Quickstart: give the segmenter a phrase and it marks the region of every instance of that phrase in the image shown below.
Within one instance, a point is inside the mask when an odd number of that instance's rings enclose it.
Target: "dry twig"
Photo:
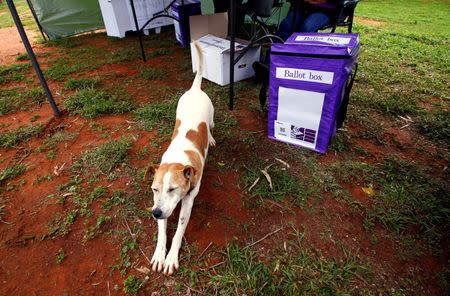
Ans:
[[[274,231],[269,233],[260,239],[250,244],[243,248],[245,249],[249,248],[264,240],[270,236],[273,235],[278,232],[284,228],[284,226],[281,227]]]

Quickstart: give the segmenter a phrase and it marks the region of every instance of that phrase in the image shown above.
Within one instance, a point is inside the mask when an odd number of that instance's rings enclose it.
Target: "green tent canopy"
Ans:
[[[102,18],[99,4],[97,0],[30,0],[36,13],[37,18],[45,33],[48,35],[50,39],[55,39],[63,37],[104,28],[104,24]]]

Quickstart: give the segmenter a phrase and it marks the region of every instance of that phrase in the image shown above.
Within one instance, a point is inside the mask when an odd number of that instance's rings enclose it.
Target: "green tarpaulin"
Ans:
[[[94,30],[99,29],[104,27],[99,5],[98,0],[31,0],[38,19],[45,33],[52,39],[68,36]]]

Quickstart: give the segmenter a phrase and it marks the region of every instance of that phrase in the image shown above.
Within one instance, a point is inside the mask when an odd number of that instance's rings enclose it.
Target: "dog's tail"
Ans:
[[[203,57],[202,50],[200,44],[196,41],[194,41],[194,46],[195,46],[198,58],[198,61],[196,75],[191,88],[201,88],[202,77],[203,63]]]

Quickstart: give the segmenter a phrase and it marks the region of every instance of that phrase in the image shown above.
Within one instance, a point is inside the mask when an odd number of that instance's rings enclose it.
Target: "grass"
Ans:
[[[21,63],[19,64],[14,64],[7,66],[0,65],[0,84],[6,83],[9,82],[18,82],[25,81],[25,74],[28,73],[29,69],[30,69],[31,65],[30,63]]]
[[[448,110],[448,101],[447,78],[450,71],[450,54],[448,50],[449,40],[445,30],[448,17],[448,4],[443,1],[428,1],[424,3],[418,0],[410,1],[378,1],[368,0],[358,4],[357,15],[385,22],[380,28],[376,28],[356,22],[355,31],[359,32],[361,37],[362,49],[359,61],[360,68],[355,85],[353,95],[354,104],[367,107],[382,114],[395,117],[399,115],[410,115],[416,118],[417,128],[433,139],[440,139],[448,133],[448,120],[436,114],[430,115],[419,103],[428,101],[430,96],[443,99],[445,103],[440,109]],[[428,17],[432,14],[433,18]]]
[[[62,131],[58,131],[53,134],[49,136],[43,141],[43,145],[39,148],[40,151],[44,150],[53,149],[57,146],[57,144],[61,142],[73,140],[76,136],[75,134],[71,133],[61,130]]]
[[[97,88],[100,84],[100,79],[98,78],[70,78],[64,85],[65,88],[69,90],[73,90],[92,89]]]
[[[370,281],[370,275],[369,268],[361,263],[350,255],[346,254],[339,260],[325,258],[308,247],[303,246],[304,233],[295,230],[289,235],[288,252],[278,243],[272,246],[270,259],[261,260],[259,253],[252,249],[239,246],[235,243],[229,244],[223,253],[224,264],[216,268],[214,273],[209,273],[204,271],[191,274],[191,283],[195,288],[208,295],[347,295],[357,291],[353,281],[357,278]],[[187,274],[192,271],[184,270],[182,266],[181,272]]]
[[[19,165],[16,165],[8,167],[2,171],[0,171],[0,184],[4,182],[12,179],[25,173],[26,169],[25,165],[21,164],[17,164]]]
[[[111,95],[104,91],[98,90],[94,88],[87,88],[79,90],[74,94],[66,99],[64,103],[65,108],[72,114],[78,114],[87,118],[93,118],[107,114],[122,114],[133,109],[133,104],[126,99]]]
[[[137,294],[141,287],[142,280],[138,277],[134,275],[131,275],[127,277],[124,282],[124,286],[123,291],[128,294],[133,294],[133,295]]]
[[[172,132],[175,120],[175,116],[177,103],[177,99],[172,99],[157,103],[152,103],[144,105],[136,109],[133,113],[134,118],[142,125],[144,129],[151,130],[157,128],[160,133],[166,135]]]
[[[437,110],[424,115],[418,123],[418,128],[420,132],[428,136],[432,139],[438,141],[448,141],[450,138],[450,114],[449,110],[441,109],[443,110]]]
[[[24,26],[35,30],[36,31],[38,30],[27,4],[25,0],[18,0],[14,2],[20,18]],[[0,28],[12,27],[14,26],[14,22],[10,14],[6,1],[0,2]]]
[[[38,88],[34,88],[26,91],[20,88],[13,89],[2,90],[0,93],[0,115],[5,115],[13,113],[19,111],[23,111],[28,110],[33,107],[40,106],[45,102],[46,97],[42,90]]]
[[[47,223],[47,234],[42,237],[44,238],[49,237],[53,239],[57,237],[61,237],[65,236],[71,231],[71,227],[77,218],[78,212],[77,210],[71,210],[64,218],[63,215],[59,212],[55,213],[53,216],[52,220]]]
[[[358,206],[365,216],[365,227],[371,229],[376,221],[397,235],[406,234],[412,231],[420,233],[420,237],[431,247],[437,247],[445,236],[446,230],[450,216],[448,210],[450,202],[450,188],[445,181],[433,176],[432,172],[420,167],[415,163],[394,157],[387,157],[379,164],[373,166],[363,162],[347,161],[335,163],[330,168],[342,183],[353,184],[362,187],[373,187],[374,192],[370,199],[373,204],[365,208],[360,205]]]
[[[87,151],[82,154],[81,158],[74,166],[74,170],[81,170],[90,172],[96,175],[100,174],[107,175],[111,173],[114,168],[123,163],[126,159],[129,150],[132,146],[132,142],[128,139],[122,137],[121,139],[109,141],[90,151]]]
[[[23,126],[14,130],[8,131],[4,133],[0,133],[0,147],[5,148],[11,148],[17,145],[28,141],[32,138],[41,134],[44,128],[44,125],[31,125],[29,126]]]
[[[63,261],[66,257],[65,251],[61,248],[62,249],[59,249],[57,254],[56,257],[56,263],[59,264]]]
[[[273,185],[273,189],[271,189],[268,181],[261,171],[264,168],[260,168],[247,169],[246,173],[243,177],[243,184],[248,190],[257,179],[260,178],[259,182],[255,185],[249,193],[254,196],[272,199],[277,201],[288,198],[296,205],[301,206],[305,201],[307,196],[307,192],[304,187],[301,180],[293,176],[292,172],[287,171],[285,168],[275,164],[266,170],[270,177]]]
[[[166,71],[162,69],[154,68],[147,68],[141,70],[139,76],[142,78],[149,80],[163,80],[168,76]]]

